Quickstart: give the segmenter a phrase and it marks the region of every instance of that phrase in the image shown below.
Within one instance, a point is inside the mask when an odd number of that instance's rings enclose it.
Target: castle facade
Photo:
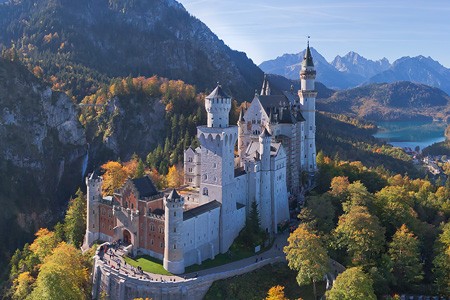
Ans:
[[[219,84],[205,100],[205,108],[207,112],[207,125],[197,127],[197,137],[201,146],[195,149],[189,148],[184,153],[185,186],[164,193],[157,190],[149,178],[129,179],[113,196],[101,197],[102,178],[94,173],[87,178],[87,226],[85,244],[90,246],[95,240],[110,241],[121,239],[130,246],[134,254],[146,254],[162,260],[165,268],[175,274],[184,273],[186,267],[213,258],[218,254],[227,252],[235,239],[243,228],[252,203],[256,202],[261,220],[261,228],[270,234],[276,233],[279,224],[289,219],[288,197],[299,193],[304,185],[303,178],[312,178],[316,170],[315,130],[315,69],[308,44],[300,72],[301,88],[296,95],[293,91],[273,92],[267,79],[264,80],[261,92],[256,94],[246,111],[241,111],[237,126],[229,124],[231,100]]]

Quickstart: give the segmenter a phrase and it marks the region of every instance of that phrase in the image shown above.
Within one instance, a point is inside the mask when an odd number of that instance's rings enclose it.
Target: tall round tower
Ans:
[[[207,127],[215,127],[213,128],[222,127],[229,127],[229,114],[231,107],[231,99],[222,89],[221,85],[217,85],[213,92],[205,98],[205,106],[207,113]]]
[[[271,141],[272,137],[265,127],[263,131],[259,137],[260,149],[260,159],[261,163],[260,176],[260,200],[259,209],[261,221],[261,225],[262,229],[269,233],[273,233],[271,214],[272,216],[272,189],[270,167],[270,153]]]
[[[86,228],[85,243],[90,247],[93,243],[93,242],[99,239],[99,202],[101,199],[102,177],[98,176],[95,172],[86,177],[87,195],[87,213]]]
[[[244,156],[247,145],[247,142],[245,130],[245,121],[243,117],[243,113],[242,109],[241,109],[238,121],[237,123],[238,127],[238,152],[241,163]]]
[[[300,73],[301,85],[301,89],[299,92],[300,106],[302,114],[305,119],[304,133],[305,137],[304,144],[304,153],[302,154],[305,162],[306,171],[313,174],[316,170],[316,152],[315,135],[316,131],[315,118],[315,104],[317,93],[315,89],[315,84],[316,72],[308,41],[307,47],[304,58],[302,62],[302,67]]]
[[[165,208],[165,244],[163,265],[166,270],[174,274],[180,274],[184,273],[185,269],[183,247],[182,235],[183,213],[184,199],[173,189],[169,195],[164,198]]]

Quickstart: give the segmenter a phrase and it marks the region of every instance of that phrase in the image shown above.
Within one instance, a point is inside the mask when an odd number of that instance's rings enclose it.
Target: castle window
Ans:
[[[312,144],[310,144],[310,148],[312,148]]]
[[[173,249],[176,249],[176,244],[174,244],[173,247]]]
[[[93,223],[92,228],[95,228],[95,224],[94,225]]]
[[[163,233],[164,231],[164,230],[161,226],[159,229],[159,233]]]
[[[176,217],[176,212],[174,212],[174,217]]]
[[[109,230],[112,230],[111,224],[109,227]]]
[[[151,240],[151,245],[155,244],[154,243],[154,240],[152,238]]]
[[[152,224],[151,223],[150,229],[151,231],[155,231],[155,226]]]
[[[134,205],[135,204],[131,203],[131,209],[134,209]]]
[[[203,190],[203,195],[209,196],[208,195],[208,189],[205,187]]]
[[[208,177],[207,174],[204,174],[203,177],[204,180],[207,180]]]
[[[192,178],[188,178],[188,182],[192,183],[191,182],[193,181]]]
[[[252,120],[252,124],[255,124],[257,122],[254,120]]]
[[[189,157],[188,160],[188,162],[192,162],[193,161],[192,157]]]
[[[176,233],[176,227],[174,227],[174,233]]]
[[[160,248],[163,248],[163,244],[164,243],[160,242]]]
[[[215,163],[213,163],[213,168],[217,168],[217,164]]]
[[[92,214],[95,215],[95,210],[93,210]]]
[[[188,172],[192,173],[192,168],[188,168]]]

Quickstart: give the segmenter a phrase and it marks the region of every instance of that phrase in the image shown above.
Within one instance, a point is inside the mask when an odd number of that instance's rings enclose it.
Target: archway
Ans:
[[[132,241],[131,238],[131,234],[128,230],[124,229],[123,232],[123,242],[125,245],[129,245]]]

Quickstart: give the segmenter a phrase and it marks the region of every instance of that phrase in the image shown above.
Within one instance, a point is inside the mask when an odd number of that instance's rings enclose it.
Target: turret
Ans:
[[[181,197],[174,188],[167,197],[164,197],[165,209],[165,244],[163,265],[166,270],[174,274],[182,274],[185,270],[183,250],[182,231],[184,198]]]
[[[237,123],[238,127],[238,149],[239,157],[241,160],[242,162],[246,148],[247,145],[246,140],[245,125],[245,121],[243,117],[243,110],[241,109],[240,111],[239,118]]]
[[[316,74],[308,40],[307,48],[302,63],[302,67],[300,73],[301,85],[301,89],[298,94],[300,99],[300,106],[302,114],[305,119],[304,130],[304,134],[305,138],[304,143],[304,152],[303,157],[306,169],[310,173],[314,173],[316,170],[316,154],[315,135],[316,131],[315,118],[315,104],[317,93],[315,89],[315,82]]]
[[[266,76],[265,74],[264,79],[260,95],[264,96],[268,96],[271,95],[271,91],[269,82],[267,78],[267,74]]]
[[[220,127],[224,128],[229,126],[229,114],[231,107],[231,99],[222,89],[221,85],[217,85],[217,86],[210,95],[207,96],[205,100],[205,106],[207,113],[207,127],[212,127],[216,128]]]
[[[267,130],[265,127],[262,133],[261,133],[259,137],[260,149],[261,169],[262,171],[266,171],[270,170],[270,148],[272,136],[271,135]]]
[[[306,91],[311,91],[315,90],[315,84],[316,72],[314,66],[313,60],[310,49],[309,44],[309,40],[307,46],[307,47],[302,63],[301,71],[300,72],[301,86],[301,90]]]
[[[99,202],[101,199],[101,191],[103,182],[102,177],[98,176],[94,171],[86,177],[87,195],[87,214],[86,227],[85,244],[90,247],[93,243],[93,242],[99,239]]]

